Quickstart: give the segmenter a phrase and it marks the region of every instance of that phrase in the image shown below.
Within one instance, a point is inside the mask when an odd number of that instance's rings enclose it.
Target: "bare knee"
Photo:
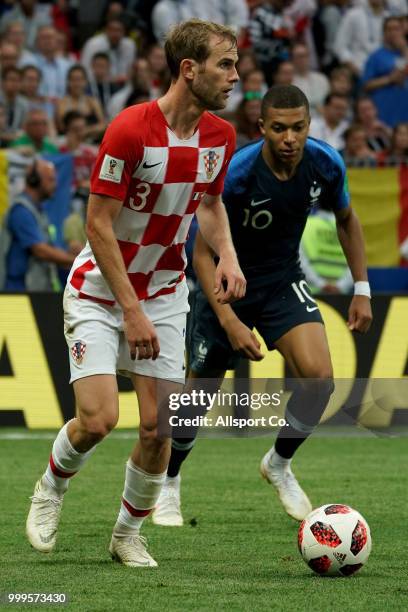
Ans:
[[[95,419],[87,420],[83,425],[84,431],[89,438],[93,439],[96,443],[100,441],[104,438],[113,430],[117,423],[117,418],[113,419]]]
[[[333,372],[332,367],[330,361],[329,363],[309,362],[302,367],[302,377],[306,379],[314,379],[318,380],[333,379]]]

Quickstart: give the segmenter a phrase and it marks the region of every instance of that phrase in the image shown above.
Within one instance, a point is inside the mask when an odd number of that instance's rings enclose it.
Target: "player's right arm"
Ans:
[[[198,279],[210,305],[215,313],[221,326],[226,333],[233,349],[240,352],[248,358],[255,361],[261,360],[264,356],[260,351],[260,344],[253,332],[243,323],[239,319],[229,304],[220,304],[214,292],[214,277],[216,266],[214,260],[214,254],[199,230],[196,235],[193,254],[193,266]]]
[[[132,359],[136,359],[136,352],[139,359],[150,358],[156,359],[160,349],[157,334],[153,325],[143,312],[133,287],[130,282],[126,271],[121,253],[113,229],[113,223],[119,214],[122,207],[122,202],[116,199],[101,195],[91,194],[89,198],[87,218],[87,235],[97,263],[112,292],[123,311],[124,317],[125,331]]]

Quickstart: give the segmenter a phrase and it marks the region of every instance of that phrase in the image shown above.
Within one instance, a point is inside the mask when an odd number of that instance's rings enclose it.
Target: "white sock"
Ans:
[[[271,468],[282,469],[283,469],[288,466],[290,466],[292,460],[291,458],[289,459],[281,457],[276,451],[274,447],[272,447],[269,452],[271,453],[269,457],[268,463]]]
[[[156,505],[162,487],[166,476],[166,472],[159,474],[151,474],[146,472],[136,465],[129,459],[126,465],[126,472],[125,483],[121,505],[118,517],[114,529],[114,533],[121,533],[138,532],[145,518],[149,515]]]
[[[43,484],[59,494],[63,494],[68,488],[70,478],[77,473],[84,464],[95,449],[95,447],[84,453],[77,452],[72,446],[67,433],[68,422],[62,428],[55,439],[47,468],[42,478]]]

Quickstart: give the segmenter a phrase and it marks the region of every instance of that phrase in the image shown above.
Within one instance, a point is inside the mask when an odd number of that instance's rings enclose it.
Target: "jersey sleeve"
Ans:
[[[350,205],[350,197],[347,178],[346,169],[344,162],[340,155],[336,151],[335,162],[335,170],[332,185],[333,190],[332,203],[332,207],[334,211],[340,210],[346,208]]]
[[[29,249],[35,245],[45,241],[41,230],[34,216],[25,206],[16,204],[10,212],[8,227],[10,231],[23,249]]]
[[[221,171],[220,172],[214,182],[212,183],[207,191],[208,194],[214,196],[220,195],[223,191],[224,187],[224,182],[228,167],[236,147],[236,136],[234,128],[232,126],[228,126],[228,133],[227,138],[226,153]]]
[[[143,128],[139,123],[140,129],[129,121],[129,116],[120,114],[109,126],[101,143],[91,177],[91,193],[111,197],[123,201],[126,196],[133,172],[143,156],[143,150],[141,136]]]

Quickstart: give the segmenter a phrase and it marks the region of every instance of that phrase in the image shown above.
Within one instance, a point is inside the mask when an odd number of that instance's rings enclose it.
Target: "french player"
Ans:
[[[247,280],[247,295],[232,306],[218,303],[213,288],[214,256],[201,234],[197,234],[194,252],[194,265],[201,288],[197,294],[193,314],[190,352],[191,356],[190,378],[214,379],[216,389],[228,369],[234,368],[241,353],[251,360],[263,359],[253,328],[257,329],[269,350],[276,349],[281,353],[293,375],[300,381],[288,402],[285,416],[287,425],[279,430],[275,444],[262,459],[261,472],[264,478],[276,488],[286,512],[295,519],[302,520],[312,509],[311,503],[292,472],[291,463],[296,450],[311,433],[321,417],[334,389],[332,365],[324,324],[317,304],[311,295],[300,268],[298,249],[307,218],[314,206],[321,204],[331,208],[336,215],[338,236],[355,282],[348,317],[349,329],[367,333],[372,319],[363,237],[360,224],[351,207],[344,164],[339,154],[328,144],[308,137],[310,119],[308,99],[299,88],[290,86],[273,86],[263,98],[260,125],[264,139],[246,146],[235,153],[228,170],[223,196],[239,261]],[[155,524],[174,526],[183,522],[180,506],[180,466],[194,445],[194,437],[187,439],[175,434],[167,478],[153,516]]]
[[[206,111],[224,108],[236,80],[237,44],[232,30],[214,23],[192,20],[176,25],[166,40],[165,49],[172,80],[169,91],[159,100],[130,107],[118,115],[108,128],[101,144],[92,177],[87,220],[88,242],[73,264],[64,296],[65,333],[69,351],[71,374],[78,416],[68,422],[57,435],[45,473],[36,484],[26,526],[27,536],[33,547],[42,552],[50,552],[54,549],[63,498],[71,478],[82,468],[99,443],[116,425],[118,418],[117,370],[130,377],[138,398],[140,417],[139,438],[127,463],[124,490],[109,549],[112,558],[131,567],[156,566],[156,562],[147,551],[145,538],[140,535],[140,527],[155,505],[165,478],[170,451],[170,440],[157,432],[158,408],[168,395],[179,390],[184,380],[184,334],[188,304],[188,292],[183,270],[185,266],[184,244],[195,212],[203,235],[220,258],[214,278],[219,300],[227,302],[244,296],[246,283],[239,266],[231,238],[228,220],[221,198],[226,170],[235,147],[235,134],[231,124]]]

